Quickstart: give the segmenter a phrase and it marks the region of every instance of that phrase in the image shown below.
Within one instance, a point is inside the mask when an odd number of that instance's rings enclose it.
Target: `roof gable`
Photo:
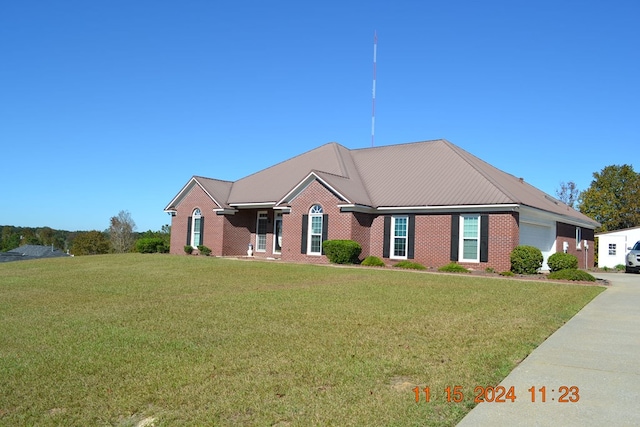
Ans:
[[[196,186],[200,187],[221,210],[229,207],[225,200],[227,200],[233,183],[229,181],[225,181],[197,176],[193,176],[189,181],[166,207],[164,210],[168,212],[175,211],[177,207],[185,196]]]
[[[357,174],[353,168],[348,149],[334,142],[329,143],[243,178],[234,183],[229,196],[229,204],[234,205],[248,203],[262,203],[271,202],[275,203],[279,201],[296,187],[313,171],[319,171],[348,179]]]

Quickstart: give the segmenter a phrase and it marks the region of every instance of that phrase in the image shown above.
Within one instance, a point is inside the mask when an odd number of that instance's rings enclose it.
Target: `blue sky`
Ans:
[[[193,174],[232,181],[333,140],[349,148],[371,147],[371,119],[373,35],[378,32],[375,146],[443,138],[554,196],[562,181],[575,181],[581,191],[589,187],[594,173],[611,164],[632,164],[636,172],[640,134],[640,3],[634,0],[530,1],[509,0],[463,1],[212,1],[46,1],[24,0],[0,4],[0,168],[3,180],[0,208],[0,224],[73,230],[107,229],[110,217],[129,210],[140,231],[158,230],[171,219],[162,210]]]

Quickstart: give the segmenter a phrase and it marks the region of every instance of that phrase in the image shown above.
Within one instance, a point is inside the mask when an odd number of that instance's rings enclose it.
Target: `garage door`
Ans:
[[[548,270],[547,260],[549,256],[555,253],[555,226],[545,226],[536,224],[521,222],[520,225],[520,245],[529,245],[540,249],[544,258],[542,269]]]

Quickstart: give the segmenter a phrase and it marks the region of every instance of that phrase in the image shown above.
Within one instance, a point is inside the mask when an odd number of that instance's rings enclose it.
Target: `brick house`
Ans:
[[[518,244],[527,244],[540,248],[546,260],[553,253],[564,250],[577,256],[581,267],[592,266],[594,231],[598,223],[516,177],[494,167],[445,140],[430,141],[351,150],[337,143],[329,143],[233,182],[193,176],[164,209],[172,215],[171,254],[184,254],[184,245],[210,247],[214,256],[246,256],[248,246],[253,245],[253,256],[311,263],[328,263],[322,252],[322,241],[329,239],[350,239],[359,242],[363,249],[361,256],[376,255],[390,264],[408,258],[429,267],[438,267],[454,261],[473,269],[492,268],[500,272],[510,269],[510,252]]]

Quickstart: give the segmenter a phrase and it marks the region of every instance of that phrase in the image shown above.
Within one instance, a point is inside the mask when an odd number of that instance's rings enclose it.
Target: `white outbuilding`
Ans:
[[[620,264],[625,265],[625,257],[628,251],[629,247],[633,246],[637,241],[640,241],[640,226],[608,232],[598,233],[594,235],[598,240],[598,268],[606,267],[613,268]]]

